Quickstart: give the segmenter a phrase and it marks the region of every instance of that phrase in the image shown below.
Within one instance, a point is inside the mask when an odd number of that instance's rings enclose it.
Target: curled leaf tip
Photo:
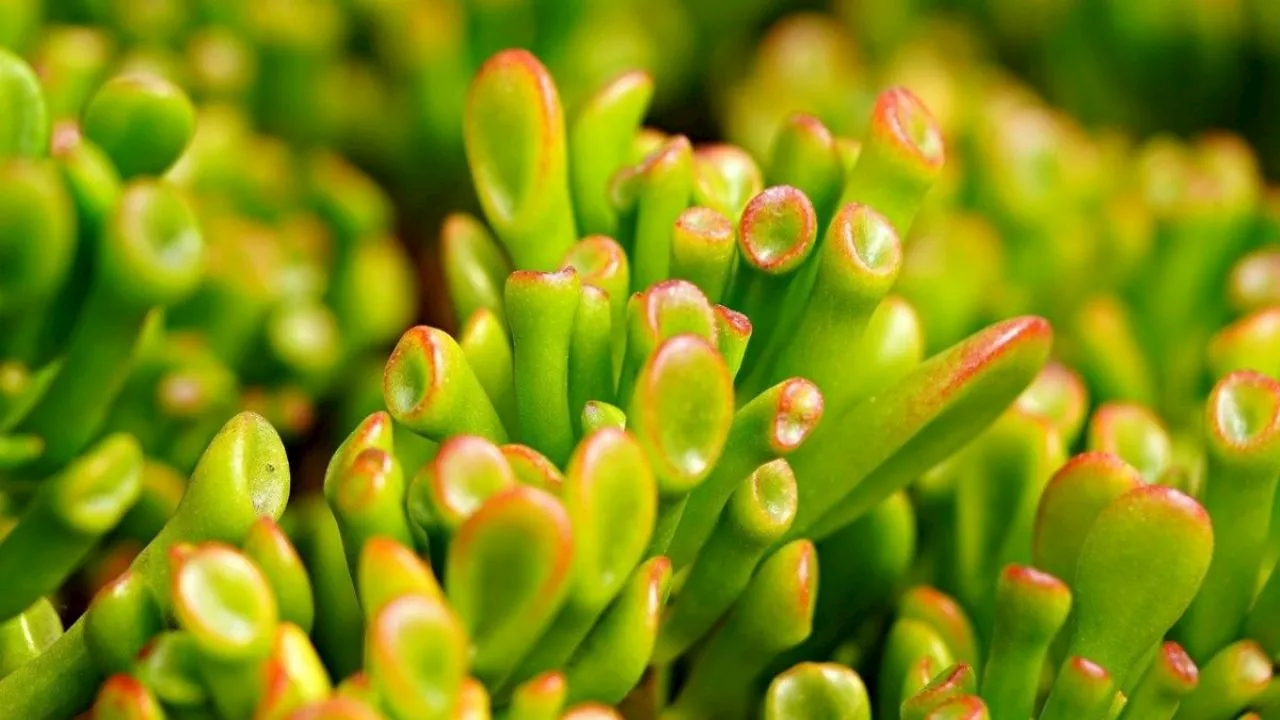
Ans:
[[[1255,371],[1236,371],[1223,378],[1214,388],[1207,405],[1207,423],[1214,437],[1234,452],[1245,453],[1268,449],[1280,443],[1280,382]]]
[[[803,262],[813,248],[817,230],[817,219],[812,203],[800,190],[789,186],[776,186],[765,190],[755,196],[747,203],[740,220],[738,238],[739,248],[745,260],[760,271],[774,275],[785,274],[794,270]]]
[[[945,144],[940,126],[924,103],[906,88],[895,87],[882,92],[878,97],[873,111],[871,131],[875,136],[900,152],[903,157],[931,168],[940,169],[945,161]]]
[[[1168,641],[1162,644],[1160,652],[1160,661],[1169,671],[1172,677],[1182,686],[1188,689],[1192,689],[1198,684],[1200,673],[1196,664],[1179,643]]]
[[[791,378],[781,383],[772,430],[769,439],[774,450],[780,454],[786,454],[800,447],[822,418],[824,411],[824,398],[815,384],[803,378]]]
[[[857,266],[867,275],[886,278],[891,285],[901,263],[901,244],[897,233],[883,216],[868,206],[856,203],[851,203],[844,206],[833,221],[832,227],[827,236],[836,240],[842,255],[848,262]]]
[[[728,369],[719,353],[703,337],[682,333],[664,341],[654,352],[642,370],[634,392],[631,409],[627,415],[653,462],[656,474],[665,481],[669,491],[686,492],[704,479],[721,455],[732,421],[734,396]]]

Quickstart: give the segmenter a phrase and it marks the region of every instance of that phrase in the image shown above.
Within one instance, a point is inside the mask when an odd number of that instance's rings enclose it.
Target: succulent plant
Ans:
[[[241,407],[261,411],[292,439],[310,431],[318,403],[331,396],[371,352],[375,358],[414,315],[415,274],[404,250],[392,239],[390,201],[371,179],[332,153],[294,151],[277,139],[252,133],[241,109],[229,104],[195,107],[182,89],[150,70],[125,68],[97,86],[95,78],[105,73],[109,56],[101,58],[92,75],[75,79],[53,69],[87,59],[90,37],[68,36],[63,48],[57,27],[48,31],[49,54],[41,55],[42,78],[14,54],[4,53],[5,92],[16,110],[4,142],[13,148],[5,162],[7,245],[3,309],[4,433],[44,443],[39,473],[61,467],[101,428],[127,431],[141,442],[151,459],[188,473],[216,430]],[[71,83],[84,97],[70,98]]]
[[[1184,141],[1163,135],[1140,141],[1119,130],[1095,131],[1038,98],[1029,88],[986,59],[982,41],[954,24],[920,23],[905,40],[878,53],[859,44],[837,19],[817,14],[787,17],[770,30],[745,71],[724,89],[724,123],[731,139],[755,148],[767,148],[796,111],[811,113],[830,126],[855,135],[863,131],[864,108],[879,89],[898,82],[914,88],[934,110],[949,150],[949,167],[921,210],[921,219],[903,239],[903,268],[894,290],[916,306],[931,351],[939,350],[999,317],[1033,312],[1052,320],[1060,341],[1055,353],[1084,376],[1096,401],[1127,400],[1155,407],[1177,436],[1194,435],[1199,409],[1213,383],[1225,374],[1221,360],[1206,357],[1205,346],[1222,344],[1213,337],[1232,320],[1263,309],[1270,247],[1276,239],[1274,191],[1265,187],[1254,150],[1234,135],[1218,131]],[[790,82],[801,60],[825,72],[808,72],[804,83]]]
[[[393,241],[388,195],[329,146],[323,79],[338,67],[346,19],[333,3],[290,0],[246,7],[78,8],[68,14],[103,13],[129,43],[182,38],[197,59],[252,28],[255,79],[240,84],[197,61],[191,96],[145,51],[111,73],[74,32],[36,35],[41,76],[17,56],[0,50],[0,94],[15,111],[0,120],[0,629],[0,716],[127,718],[847,718],[851,720],[1236,718],[1279,712],[1280,518],[1280,394],[1270,221],[1250,152],[1234,140],[1154,141],[1137,152],[1085,134],[962,54],[933,94],[945,100],[937,116],[903,86],[875,92],[857,74],[843,31],[813,15],[780,26],[730,96],[735,144],[703,144],[643,126],[658,87],[645,71],[559,82],[532,52],[505,49],[481,63],[460,105],[416,108],[457,129],[484,220],[459,212],[443,221],[440,265],[457,330],[410,323],[408,259]],[[516,43],[532,17],[554,68],[587,51],[568,40],[598,8],[468,5],[472,47],[460,48],[443,2],[353,4],[375,37],[374,52],[440,53],[413,70],[424,100],[470,72],[467,52]],[[295,475],[283,442],[305,434],[323,401],[344,401],[322,427],[350,432],[290,506]],[[65,596],[90,588],[86,611],[64,629]],[[892,29],[905,16],[880,15],[867,30]],[[983,90],[975,102],[956,90],[963,78]]]

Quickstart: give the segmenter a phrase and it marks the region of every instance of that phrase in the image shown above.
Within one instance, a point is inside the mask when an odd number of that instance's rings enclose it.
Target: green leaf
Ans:
[[[551,75],[532,54],[522,50],[506,50],[491,57],[476,74],[468,94],[463,127],[468,161],[485,216],[512,256],[516,268],[552,272],[576,238],[572,205],[569,195],[565,124],[559,98]]]

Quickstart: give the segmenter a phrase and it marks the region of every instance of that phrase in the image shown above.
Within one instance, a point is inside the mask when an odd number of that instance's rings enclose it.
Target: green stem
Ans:
[[[71,717],[89,706],[103,677],[93,661],[85,645],[83,619],[76,623],[60,638],[40,655],[29,661],[0,681],[0,706],[15,717],[38,718],[60,718]]]
[[[592,285],[583,285],[578,309],[575,316],[569,351],[568,380],[569,407],[577,438],[584,435],[580,420],[583,409],[589,401],[613,402],[614,396],[612,313],[609,294]]]
[[[1038,720],[1102,720],[1107,717],[1113,704],[1116,692],[1113,678],[1104,668],[1086,659],[1073,657],[1068,659],[1060,671]]]
[[[774,382],[790,376],[803,376],[818,384],[834,410],[845,407],[848,396],[859,384],[855,379],[858,370],[849,366],[848,360],[858,348],[874,311],[896,280],[902,257],[899,240],[887,220],[871,209],[860,205],[851,204],[843,206],[830,226],[820,251],[816,281],[804,309],[789,332],[775,335],[755,373]]]
[[[668,719],[719,717],[745,717],[749,686],[776,655],[800,643],[810,633],[817,578],[816,552],[808,540],[800,540],[781,548],[762,564],[729,616],[698,657],[679,696],[663,716]]]
[[[1245,370],[1227,376],[1216,386],[1208,402],[1206,425],[1208,432],[1208,460],[1203,503],[1213,523],[1214,554],[1200,591],[1178,625],[1179,637],[1190,655],[1202,662],[1237,637],[1255,594],[1259,564],[1266,544],[1280,469],[1280,383],[1268,377]]]
[[[117,301],[111,292],[100,283],[92,291],[80,318],[69,339],[59,371],[43,395],[18,427],[21,432],[35,434],[45,439],[46,451],[32,469],[36,473],[55,469],[73,458],[96,433],[128,375],[150,311]]]
[[[1058,579],[1029,567],[1012,565],[1006,568],[1000,577],[995,596],[995,621],[989,657],[982,676],[981,693],[994,717],[1031,717],[1039,689],[1043,669],[1053,638],[1065,623],[1071,602],[1070,590]]]
[[[672,662],[708,631],[749,583],[752,574],[767,548],[786,530],[795,514],[795,480],[785,460],[779,459],[761,466],[739,485],[715,529],[693,565],[677,599],[665,617],[654,654],[654,662],[661,665]]]
[[[659,621],[670,590],[671,566],[665,556],[647,560],[637,568],[615,600],[575,653],[565,669],[569,690],[568,704],[589,701],[615,704],[619,702],[636,686],[648,665],[658,630]]]
[[[581,282],[576,270],[567,269],[552,273],[519,271],[509,276],[506,287],[507,315],[513,339],[516,404],[521,439],[559,465],[567,461],[573,446],[574,436],[569,399],[570,350],[575,318],[580,300]]]
[[[39,656],[63,634],[62,622],[57,612],[47,598],[42,597],[18,615],[0,624],[0,679],[4,678],[24,664]]]
[[[1166,642],[1162,646],[1145,674],[1130,695],[1120,716],[1122,720],[1172,720],[1181,701],[1186,695],[1194,690],[1199,681],[1199,669],[1178,643]]]
[[[0,577],[7,578],[6,591],[0,598],[0,621],[16,616],[41,597],[55,592],[76,569],[101,537],[116,525],[137,498],[141,487],[142,453],[136,442],[129,436],[115,435],[109,437],[57,477],[42,484],[40,491],[14,527],[0,542]]]
[[[813,384],[802,378],[793,378],[769,388],[736,411],[720,461],[705,481],[691,492],[668,554],[676,569],[680,570],[692,563],[713,531],[724,507],[739,484],[757,468],[775,458],[785,456],[800,446],[823,416],[824,398]]]

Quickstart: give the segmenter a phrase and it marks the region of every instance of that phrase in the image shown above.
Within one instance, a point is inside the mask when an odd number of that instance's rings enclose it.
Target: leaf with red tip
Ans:
[[[768,188],[753,196],[743,210],[738,230],[739,249],[746,267],[767,275],[783,275],[795,271],[814,248],[817,233],[816,218],[811,202],[801,191],[794,187],[783,185]]]
[[[724,362],[714,347],[698,336],[685,334],[673,337],[659,345],[640,372],[627,414],[630,427],[639,439],[654,467],[661,492],[666,495],[686,493],[706,478],[721,457],[734,412],[732,386]]]
[[[563,474],[550,460],[532,448],[517,444],[507,444],[500,448],[503,455],[507,460],[517,479],[522,483],[555,495],[560,493],[564,480]]]
[[[332,492],[331,488],[336,482],[339,475],[347,471],[362,452],[370,448],[377,448],[389,453],[394,450],[394,427],[391,417],[385,412],[380,411],[367,416],[343,441],[334,452],[326,468],[324,482],[326,493]]]
[[[971,440],[1009,405],[1044,366],[1053,337],[1047,321],[1037,317],[1020,317],[991,326],[925,362],[893,386],[822,424],[792,460],[800,486],[799,514],[788,537],[806,535],[821,538],[861,515],[875,504]]]
[[[735,228],[727,216],[710,207],[694,206],[683,211],[675,221],[671,243],[670,277],[687,280],[698,286],[712,302],[717,302],[723,295],[736,259]]]
[[[278,617],[277,605],[269,584],[259,568],[234,548],[216,543],[209,543],[197,547],[177,559],[172,581],[173,608],[179,625],[194,637],[202,651],[217,659],[232,661],[264,657],[267,653],[274,635]]]
[[[589,436],[579,444],[568,466],[561,497],[573,527],[574,551],[571,586],[563,608],[517,671],[514,679],[519,681],[543,671],[563,666],[635,569],[649,543],[657,510],[657,486],[644,452],[633,436],[621,430],[607,429]]]
[[[1115,455],[1105,452],[1087,452],[1074,457],[1055,474],[1042,493],[1036,520],[1032,546],[1035,564],[1052,575],[1073,582],[1082,546],[1099,513],[1118,497],[1144,483],[1137,471]]]
[[[926,194],[940,175],[945,159],[945,148],[941,129],[929,111],[919,99],[905,88],[896,87],[884,91],[878,96],[860,155],[846,181],[841,202],[859,202],[872,207],[887,217],[900,234],[906,234]]]
[[[1201,670],[1199,683],[1179,704],[1175,720],[1227,720],[1251,705],[1267,688],[1273,677],[1272,661],[1258,644],[1250,640],[1240,640],[1222,649]]]
[[[774,678],[770,684],[765,698],[763,715],[766,720],[806,720],[810,718],[840,718],[844,720],[871,720],[871,708],[866,689],[860,677],[852,669],[836,663],[821,663],[805,662],[797,665]]]
[[[718,352],[702,338],[694,335],[678,335],[659,345],[639,373],[627,413],[629,428],[639,440],[657,478],[661,503],[648,554],[652,556],[664,554],[676,530],[687,494],[705,479],[720,459],[729,433],[734,413],[734,394],[728,370]]]
[[[96,720],[161,720],[166,716],[158,701],[142,683],[130,675],[118,674],[107,679],[100,688],[92,709],[92,717]]]
[[[586,99],[571,123],[568,136],[570,175],[574,209],[582,232],[611,234],[617,231],[618,218],[616,210],[609,202],[607,187],[611,176],[628,161],[633,141],[653,94],[655,84],[649,74],[641,71],[630,71],[616,77]]]
[[[1254,601],[1280,476],[1280,382],[1255,372],[1238,370],[1217,382],[1206,404],[1205,423],[1208,462],[1202,501],[1213,523],[1215,552],[1201,590],[1178,625],[1178,636],[1190,655],[1204,661],[1238,636],[1246,614]]]
[[[242,546],[244,554],[257,565],[268,581],[278,604],[280,620],[294,624],[306,631],[310,630],[314,615],[314,603],[311,583],[302,561],[293,545],[275,521],[268,517],[259,519],[251,528]]]
[[[996,589],[991,649],[981,682],[981,694],[997,717],[1031,717],[1039,690],[1044,664],[1052,641],[1067,619],[1071,604],[1071,593],[1065,583],[1053,576],[1023,565],[1008,565],[1001,574]]]
[[[743,212],[738,225],[738,242],[739,260],[725,304],[749,316],[754,326],[755,342],[750,345],[744,365],[749,378],[756,372],[766,379],[768,368],[759,366],[767,359],[774,343],[774,333],[790,317],[783,312],[787,304],[781,300],[790,286],[796,281],[792,276],[805,262],[815,246],[818,229],[816,213],[808,198],[796,188],[786,185],[771,187],[753,197]]]
[[[951,666],[933,678],[921,689],[903,701],[901,712],[901,720],[922,720],[938,708],[958,697],[975,696],[977,681],[972,667],[962,662]]]
[[[537,676],[517,687],[513,693],[509,711],[510,717],[531,720],[557,720],[567,698],[567,684],[563,673],[556,671],[550,671]]]
[[[671,230],[678,216],[689,204],[694,182],[694,157],[690,141],[682,136],[675,136],[648,155],[640,165],[629,172],[625,169],[615,176],[612,183],[615,195],[620,191],[631,196],[630,206],[622,223],[631,227],[629,254],[632,259],[633,286],[644,288],[669,276]],[[618,186],[629,174],[631,179],[626,190]]]
[[[746,351],[753,331],[753,327],[748,316],[721,305],[716,305],[714,309],[716,316],[717,338],[717,347],[730,371],[730,375],[736,378],[744,360]]]
[[[356,576],[358,559],[365,542],[376,535],[385,535],[405,544],[412,544],[413,538],[405,508],[406,489],[402,470],[394,455],[377,448],[370,448],[361,452],[344,472],[337,477],[328,499],[341,533],[351,575]]]
[[[1057,362],[1050,362],[1018,398],[1016,405],[1030,413],[1046,418],[1053,424],[1066,447],[1072,447],[1084,424],[1089,406],[1088,390],[1080,376],[1067,367]]]
[[[770,184],[785,184],[795,186],[810,198],[820,219],[824,222],[833,213],[845,181],[845,172],[834,138],[822,121],[811,115],[797,113],[789,117],[779,128],[775,137],[767,173]]]
[[[145,579],[133,571],[127,570],[97,592],[90,603],[83,620],[85,639],[89,654],[103,673],[119,673],[128,671],[147,642],[165,627],[160,605]],[[23,631],[23,639],[28,641],[41,635],[28,627]],[[33,613],[33,609],[28,609],[21,618]],[[25,621],[29,626],[31,618]]]
[[[283,720],[289,713],[309,703],[324,699],[331,692],[331,684],[325,668],[305,632],[293,623],[282,623],[277,629],[272,649],[262,669],[265,676],[262,696],[254,711],[254,720]]]
[[[1087,446],[1089,450],[1111,453],[1134,467],[1146,482],[1159,482],[1170,468],[1173,461],[1172,439],[1159,416],[1146,407],[1135,403],[1121,402],[1112,402],[1101,405],[1092,415],[1087,436]]]
[[[582,433],[586,436],[605,429],[625,430],[626,426],[626,416],[622,410],[612,404],[596,401],[589,401],[584,405],[580,421]]]
[[[507,50],[494,55],[478,71],[469,90],[463,126],[467,155],[477,193],[489,221],[520,268],[548,271],[554,269],[575,237],[573,210],[569,195],[568,166],[564,117],[553,79],[533,55],[523,50]]]
[[[956,662],[965,664],[971,667],[979,667],[979,652],[975,630],[964,609],[950,596],[932,587],[918,586],[907,591],[898,602],[898,616],[922,621],[932,626],[946,644]]]
[[[569,687],[569,704],[590,700],[616,705],[639,682],[650,660],[658,631],[660,618],[670,590],[671,566],[667,558],[659,556],[646,561],[637,568],[612,604],[577,650],[565,669]]]
[[[360,602],[367,619],[371,617],[390,601],[407,594],[421,595],[429,599],[443,601],[443,592],[430,568],[409,548],[390,538],[378,536],[366,542],[361,552],[358,569],[358,589]]]
[[[1253,370],[1273,376],[1280,374],[1280,308],[1269,307],[1250,314],[1219,330],[1209,341],[1207,355],[1209,367],[1215,377],[1221,377],[1235,370]]]
[[[465,631],[449,606],[440,599],[418,594],[405,594],[387,602],[371,617],[366,636],[366,670],[377,695],[395,717],[400,719],[447,720],[453,717],[466,673],[469,648]]]
[[[726,144],[714,144],[700,147],[694,152],[694,169],[693,202],[713,209],[730,219],[738,219],[749,200],[764,188],[763,174],[752,156],[741,148]]]
[[[1172,718],[1181,700],[1198,686],[1200,673],[1195,663],[1176,642],[1164,642],[1145,673],[1130,695],[1121,715],[1122,720],[1134,720],[1151,717]]]
[[[1086,720],[1103,718],[1112,706],[1116,690],[1114,677],[1103,666],[1079,656],[1072,656],[1065,662],[1060,670],[1040,716],[1040,720]]]
[[[517,484],[517,477],[506,457],[498,446],[480,436],[460,435],[448,439],[441,446],[435,457],[423,466],[413,479],[408,495],[408,513],[418,526],[438,529],[451,534],[490,497]]]
[[[531,487],[515,486],[491,497],[460,526],[449,547],[445,590],[449,600],[474,644],[473,671],[478,677],[497,682],[511,671],[549,624],[562,603],[569,586],[573,554],[573,539],[570,518],[559,500]]]
[[[680,334],[695,334],[715,344],[718,340],[718,323],[714,307],[698,287],[688,281],[675,279],[659,282],[631,296],[627,307],[625,360],[617,395],[624,403],[632,397],[635,375],[662,341]]]
[[[573,246],[566,255],[564,264],[575,269],[580,276],[583,284],[598,288],[607,294],[610,308],[612,334],[614,338],[613,355],[616,371],[622,361],[625,341],[626,316],[628,300],[631,294],[631,275],[630,262],[623,248],[612,238],[601,235],[592,235],[584,238]]]
[[[477,310],[487,309],[500,318],[504,317],[503,283],[511,271],[510,263],[496,241],[485,226],[475,218],[465,213],[455,213],[446,217],[441,230],[440,255],[445,284],[459,324],[466,322]]]
[[[1160,486],[1146,485],[1127,491],[1099,513],[1083,543],[1072,586],[1075,594],[1075,624],[1068,653],[1091,658],[1117,678],[1128,677],[1138,659],[1159,641],[1190,604],[1201,584],[1214,551],[1213,529],[1206,511],[1194,500],[1173,489]]]
[[[952,665],[955,661],[944,639],[929,623],[910,618],[899,618],[892,625],[886,638],[879,673],[878,697],[883,698],[883,717],[887,720],[899,720],[902,703],[915,693],[915,688],[911,687],[911,668],[924,658],[931,658],[939,669]]]
[[[672,717],[683,718],[714,716],[741,717],[746,716],[747,690],[753,681],[776,655],[802,642],[810,634],[818,581],[816,550],[808,540],[798,540],[780,548],[764,561],[726,619],[695,661],[685,684],[671,707]]]
[[[384,375],[384,399],[391,415],[416,433],[438,441],[455,434],[477,434],[497,442],[505,442],[507,435],[492,404],[456,341],[443,331],[425,326],[417,326],[405,332],[388,359]]]

